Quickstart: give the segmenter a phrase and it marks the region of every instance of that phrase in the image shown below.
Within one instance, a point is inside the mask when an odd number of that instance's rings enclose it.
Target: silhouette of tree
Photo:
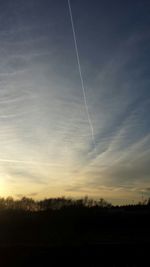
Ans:
[[[14,209],[15,207],[15,203],[13,198],[9,196],[9,198],[8,196],[5,200],[5,207],[9,209]]]
[[[16,201],[16,205],[15,205],[17,209],[29,210],[32,211],[36,210],[36,205],[37,207],[36,203],[32,198],[22,197],[22,199]]]
[[[111,203],[110,203],[106,201],[102,198],[101,197],[98,201],[97,200],[95,204],[99,207],[104,208],[110,208],[112,206]]]
[[[5,200],[4,198],[0,197],[0,208],[1,210],[5,209],[6,205]]]

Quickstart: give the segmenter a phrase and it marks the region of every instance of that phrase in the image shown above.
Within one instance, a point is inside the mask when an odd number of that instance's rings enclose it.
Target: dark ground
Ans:
[[[149,266],[148,260],[150,255],[149,251],[150,239],[150,208],[146,206],[140,206],[136,207],[127,207],[103,209],[101,208],[88,208],[84,207],[80,208],[71,207],[58,210],[51,210],[35,212],[11,210],[4,210],[0,212],[0,266],[62,266],[60,265],[70,266],[130,266],[134,267],[139,266]]]
[[[149,260],[150,256],[148,251],[148,247],[142,244],[141,245],[133,244],[132,245],[126,244],[122,245],[118,244],[103,244],[99,245],[87,246],[88,245],[80,246],[62,246],[58,247],[38,246],[20,246],[0,247],[0,266],[91,266],[89,267],[99,266],[106,267],[104,266],[119,267],[124,267],[149,266]]]

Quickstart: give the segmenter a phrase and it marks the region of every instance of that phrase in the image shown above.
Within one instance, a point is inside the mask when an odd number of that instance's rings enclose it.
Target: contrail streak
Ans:
[[[96,144],[94,135],[94,131],[92,123],[89,112],[85,90],[84,82],[82,72],[80,61],[79,53],[78,49],[77,40],[75,29],[73,17],[72,12],[70,1],[71,0],[68,0],[68,4],[69,12],[71,23],[73,35],[74,42],[76,55],[78,67],[79,73],[81,84],[83,95],[85,107],[87,115],[87,117],[90,129],[93,142],[95,150],[96,150]]]

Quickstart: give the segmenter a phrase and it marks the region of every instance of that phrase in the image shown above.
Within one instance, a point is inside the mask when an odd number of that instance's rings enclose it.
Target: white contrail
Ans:
[[[87,115],[89,125],[90,129],[93,142],[95,150],[96,150],[96,144],[94,135],[94,131],[92,123],[89,112],[86,96],[84,83],[82,73],[80,61],[79,53],[78,49],[76,33],[75,30],[73,17],[72,12],[70,1],[71,0],[68,0],[68,5],[69,11],[71,22],[72,29],[74,42],[76,55],[77,59],[78,68],[80,77],[81,84],[83,95],[85,107]]]

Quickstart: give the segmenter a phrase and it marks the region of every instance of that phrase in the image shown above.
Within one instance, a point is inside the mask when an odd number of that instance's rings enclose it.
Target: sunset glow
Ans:
[[[82,91],[67,1],[53,0],[37,0],[23,1],[15,0],[13,1],[2,1],[0,11],[1,22],[0,27],[0,196],[19,198],[24,195],[38,199],[57,196],[63,196],[82,197],[86,195],[94,198],[102,197],[114,203],[140,201],[142,192],[145,198],[150,196],[150,122],[149,118],[150,106],[150,76],[149,72],[150,44],[149,24],[150,20],[150,5],[145,1],[114,1],[103,1],[71,0],[72,11],[78,44],[79,53],[89,114],[93,129],[93,140]]]

